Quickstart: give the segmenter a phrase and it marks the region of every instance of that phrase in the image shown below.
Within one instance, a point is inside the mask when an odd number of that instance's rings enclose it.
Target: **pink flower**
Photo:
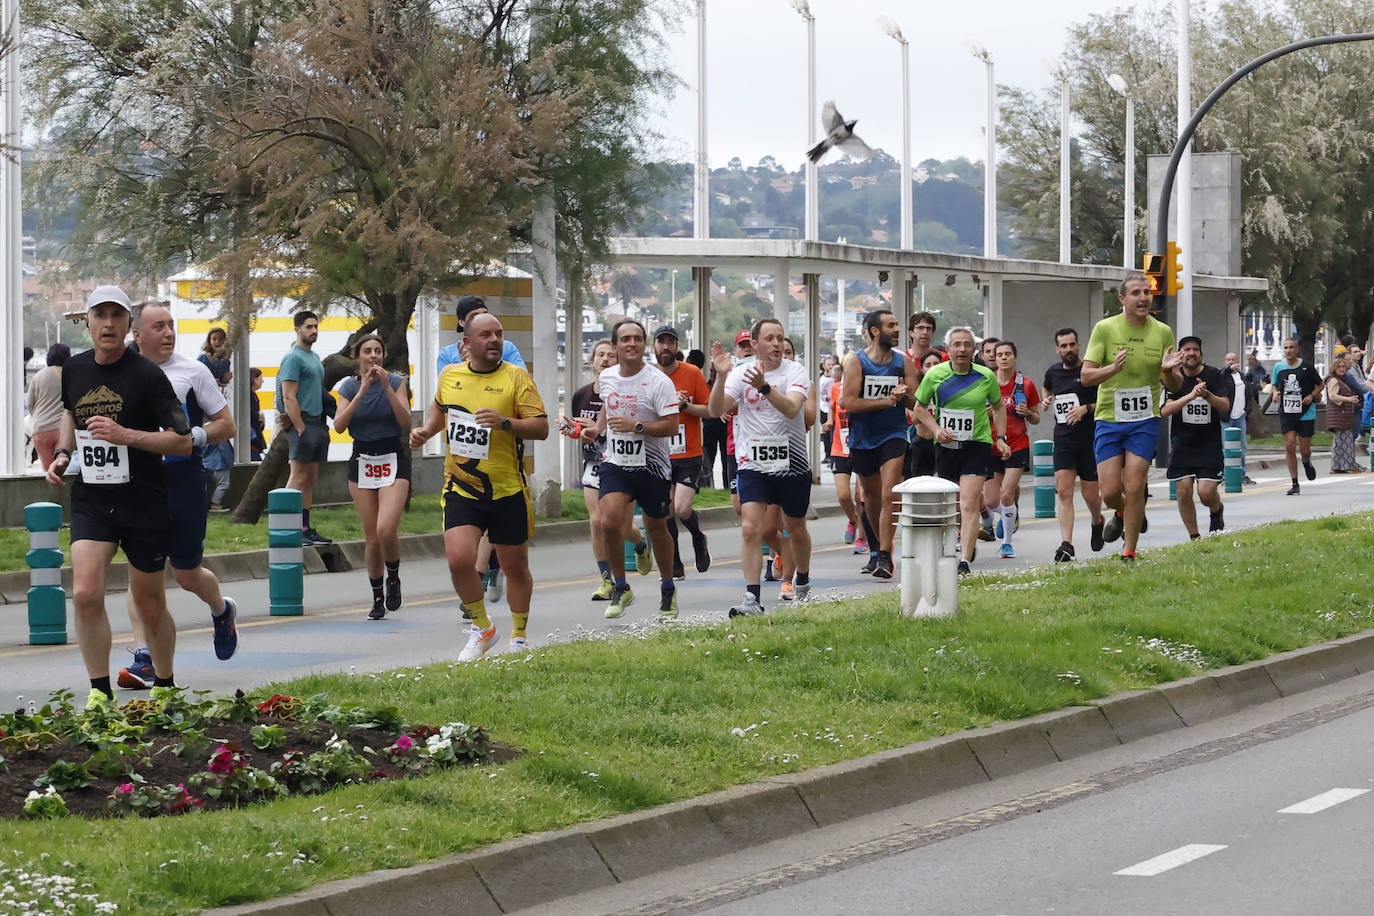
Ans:
[[[126,783],[118,786],[116,793],[125,795],[133,793],[134,785],[131,783]]]
[[[218,774],[230,774],[240,767],[241,763],[236,754],[222,745],[212,756],[207,766],[207,771]]]
[[[414,741],[407,735],[402,734],[395,742],[395,747],[399,750],[411,750],[414,746]]]

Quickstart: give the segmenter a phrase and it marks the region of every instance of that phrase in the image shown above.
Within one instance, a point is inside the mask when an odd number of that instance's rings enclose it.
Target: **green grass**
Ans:
[[[320,882],[375,869],[405,866],[520,835],[627,812],[1003,720],[1015,719],[1346,635],[1372,626],[1374,577],[1367,559],[1374,515],[1357,515],[1275,525],[1147,553],[1129,568],[1113,558],[971,580],[962,589],[957,619],[913,621],[898,616],[896,592],[841,604],[819,605],[746,621],[638,632],[631,637],[553,645],[514,661],[435,665],[372,677],[316,676],[273,686],[296,695],[326,692],[337,702],[393,703],[412,722],[468,721],[488,726],[494,738],[529,750],[512,763],[406,781],[351,787],[324,797],[298,798],[238,811],[142,821],[9,822],[5,844],[27,862],[68,860],[123,912],[170,913],[285,894]]]
[[[267,527],[265,515],[256,526],[231,524],[227,513],[214,513],[208,519],[205,543],[206,554],[265,549],[267,545]],[[352,506],[313,508],[311,515],[312,526],[336,541],[362,539],[364,533]],[[401,535],[434,533],[443,531],[442,511],[437,494],[419,494],[412,498],[409,512],[402,516],[400,531]],[[28,532],[21,528],[0,528],[0,572],[24,570],[29,538]],[[565,521],[586,521],[588,517],[582,490],[569,490],[562,493],[563,518],[558,519],[536,518],[537,525]],[[730,504],[730,496],[726,490],[708,489],[698,493],[695,504],[699,509]],[[60,542],[69,563],[69,530],[65,528],[60,532]]]
[[[1276,434],[1262,438],[1248,438],[1248,446],[1282,447],[1284,443],[1282,435]],[[1332,445],[1333,435],[1330,431],[1316,431],[1312,438],[1312,446],[1320,448],[1328,448]]]

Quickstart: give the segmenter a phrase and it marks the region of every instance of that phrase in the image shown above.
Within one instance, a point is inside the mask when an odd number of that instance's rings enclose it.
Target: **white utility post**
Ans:
[[[548,409],[557,410],[559,387],[559,368],[557,362],[557,314],[556,210],[553,189],[547,183],[538,189],[531,218],[532,255],[534,264],[532,283],[532,315],[533,372],[535,383]],[[534,471],[531,487],[537,515],[561,517],[562,440],[556,429],[551,429],[547,439],[533,441]],[[530,51],[533,57],[543,41],[545,10],[540,2],[531,9]]]
[[[697,103],[698,129],[694,186],[694,237],[698,239],[709,238],[710,199],[708,154],[707,149],[707,62],[706,58],[707,40],[706,0],[697,0],[698,56],[697,68],[698,84]]]
[[[790,335],[789,316],[791,299],[790,290],[789,263],[785,260],[779,259],[775,264],[773,288],[773,315],[782,325],[785,337]]]
[[[1123,267],[1130,269],[1134,267],[1135,221],[1135,151],[1134,128],[1134,103],[1129,86],[1123,77],[1115,73],[1108,76],[1108,82],[1114,90],[1124,96],[1126,105],[1124,191],[1123,258]]]
[[[1177,337],[1193,335],[1192,218],[1193,181],[1191,176],[1192,144],[1190,140],[1180,160],[1174,187],[1177,203],[1177,220],[1175,234],[1180,250],[1178,257],[1179,275],[1182,286],[1177,295],[1173,329]],[[1191,78],[1190,11],[1190,0],[1179,0],[1177,121],[1180,138],[1192,116],[1190,93]]]
[[[1050,74],[1060,83],[1061,99],[1060,150],[1060,204],[1059,227],[1060,263],[1068,264],[1072,263],[1071,244],[1071,208],[1070,131],[1071,109],[1068,75],[1061,62],[1050,60],[1046,62]]]
[[[845,343],[849,336],[845,327],[846,319],[845,301],[846,297],[846,282],[842,276],[837,278],[837,325],[835,335],[836,359],[842,359],[845,354]],[[836,242],[842,245],[847,243],[847,238],[839,237]]]
[[[20,25],[18,0],[4,0],[0,31],[10,41],[10,52],[5,55],[0,83],[0,146],[13,147],[12,157],[0,154],[0,306],[5,311],[0,333],[0,401],[9,407],[0,423],[0,475],[20,475],[25,469],[23,418],[24,389],[23,340],[21,147],[22,143],[22,110],[20,64]]]
[[[894,19],[882,15],[877,21],[885,33],[896,40],[901,45],[902,85],[901,98],[902,154],[900,165],[900,208],[901,217],[900,246],[902,250],[910,250],[913,246],[913,212],[911,178],[910,90],[909,73],[909,43]]]
[[[969,43],[972,54],[986,65],[987,88],[986,148],[984,195],[985,209],[984,256],[990,258],[997,257],[996,140],[996,88],[994,66],[991,56],[981,44],[975,41]]]
[[[792,6],[805,20],[807,28],[807,64],[808,82],[807,105],[808,149],[818,143],[817,128],[818,117],[816,86],[816,63],[815,18],[811,11],[808,0],[790,0]],[[806,185],[805,202],[805,239],[814,241],[819,239],[818,198],[818,166],[808,159],[805,166]]]

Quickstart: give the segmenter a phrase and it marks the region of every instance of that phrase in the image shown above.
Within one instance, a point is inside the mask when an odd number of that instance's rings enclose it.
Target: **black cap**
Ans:
[[[664,325],[659,327],[654,331],[653,338],[655,340],[664,335],[670,335],[676,340],[680,339],[677,329],[670,325]]]
[[[455,313],[457,321],[461,325],[472,312],[479,308],[486,309],[486,303],[482,297],[474,295],[466,295],[458,299],[456,304]]]

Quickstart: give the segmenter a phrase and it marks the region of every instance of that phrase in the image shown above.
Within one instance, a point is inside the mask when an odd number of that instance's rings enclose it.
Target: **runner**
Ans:
[[[1280,430],[1283,434],[1286,464],[1291,478],[1291,486],[1286,495],[1299,495],[1300,490],[1297,466],[1299,451],[1308,481],[1316,479],[1316,470],[1311,461],[1311,439],[1314,433],[1317,394],[1322,384],[1320,376],[1310,364],[1301,358],[1297,341],[1289,337],[1283,341],[1284,360],[1275,362],[1272,372],[1272,379],[1279,405]]]
[[[674,327],[665,325],[658,328],[654,335],[654,355],[659,368],[666,374],[677,392],[679,400],[678,424],[669,442],[672,486],[671,493],[672,510],[666,526],[672,539],[673,557],[672,573],[675,579],[685,578],[679,552],[677,520],[681,520],[692,536],[695,566],[698,572],[703,573],[709,569],[711,561],[706,534],[701,531],[698,515],[693,507],[693,499],[699,489],[702,460],[702,419],[708,415],[709,392],[704,375],[695,365],[678,360],[678,333]]]
[[[574,393],[572,403],[575,419],[569,423],[565,432],[580,442],[583,465],[580,481],[589,518],[589,528],[593,553],[596,560],[601,582],[590,600],[597,601],[611,601],[614,585],[602,535],[602,517],[600,509],[600,484],[599,480],[601,453],[605,443],[604,435],[592,442],[582,441],[582,429],[595,427],[603,406],[600,394],[600,372],[616,364],[615,348],[608,338],[602,338],[593,345],[589,362],[593,372],[593,381]],[[631,520],[629,526],[622,531],[621,538],[637,544],[641,536]]]
[[[648,537],[636,546],[636,569],[642,576],[651,572],[656,558],[660,571],[659,620],[676,619],[678,609],[672,566],[672,540],[667,527],[671,489],[669,439],[679,430],[679,396],[668,376],[644,361],[645,329],[635,319],[623,319],[614,326],[612,336],[618,364],[604,369],[599,377],[603,406],[597,425],[582,430],[583,441],[592,442],[605,432],[606,442],[600,467],[600,491],[603,547],[610,564],[614,585],[611,601],[604,614],[607,619],[620,618],[635,599],[626,577],[622,532],[633,525],[634,504],[638,502]]]
[[[1056,494],[1061,543],[1054,556],[1055,562],[1068,562],[1074,560],[1073,531],[1074,522],[1073,489],[1076,478],[1091,519],[1090,547],[1095,553],[1104,547],[1103,529],[1105,521],[1102,515],[1096,461],[1093,451],[1094,417],[1097,395],[1097,388],[1083,385],[1081,379],[1082,365],[1077,331],[1071,328],[1063,328],[1055,334],[1056,349],[1062,362],[1046,369],[1043,388],[1049,398],[1055,422],[1053,437]]]
[[[934,347],[932,342],[937,328],[936,319],[932,312],[922,311],[912,315],[909,321],[909,328],[910,346],[906,354],[918,362],[922,360],[927,352],[933,351]]]
[[[470,318],[463,331],[469,355],[466,362],[448,365],[440,376],[435,401],[428,406],[424,425],[409,432],[410,449],[417,449],[443,429],[447,444],[443,497],[446,558],[464,619],[471,620],[459,662],[479,660],[494,644],[498,631],[486,612],[483,584],[476,565],[479,540],[487,534],[506,574],[513,627],[508,650],[528,650],[527,628],[532,585],[526,545],[534,530],[533,507],[526,490],[523,441],[546,439],[550,428],[542,399],[529,373],[502,360],[503,330],[496,317],[484,314]]]
[[[982,365],[991,370],[995,370],[996,366],[996,347],[999,342],[998,338],[990,336],[984,339],[979,346],[979,351],[977,361]]]
[[[961,558],[958,565],[959,575],[969,575],[976,552],[984,480],[990,475],[991,458],[994,451],[1004,460],[1011,454],[1006,435],[1006,415],[996,377],[991,370],[973,361],[975,345],[971,328],[954,328],[947,337],[950,359],[927,371],[916,393],[915,418],[937,442],[937,475],[959,485]],[[934,405],[933,415],[926,405]]]
[[[834,383],[830,389],[830,402],[827,422],[823,424],[821,432],[831,464],[838,503],[847,520],[842,540],[846,544],[854,544],[856,539],[863,540],[858,534],[858,522],[852,485],[850,455],[848,444],[850,434],[848,416],[840,402],[843,373],[842,365],[833,366]]]
[[[774,558],[773,569],[780,580],[780,591],[779,596],[781,600],[793,600],[795,596],[794,579],[796,571],[796,561],[782,515],[781,507],[775,503],[770,503],[767,526],[779,541],[779,550]],[[803,409],[804,426],[807,435],[818,419],[818,397],[816,387],[810,387]],[[783,359],[796,362],[795,348],[790,338],[783,336]]]
[[[1234,387],[1228,373],[1203,363],[1202,342],[1197,336],[1185,336],[1177,342],[1182,359],[1180,388],[1165,391],[1166,400],[1161,409],[1161,417],[1171,417],[1171,452],[1167,479],[1175,481],[1179,514],[1191,539],[1200,538],[1193,495],[1195,479],[1198,498],[1210,511],[1209,533],[1224,530],[1223,506],[1219,490],[1224,462],[1222,435],[1223,421],[1229,414]]]
[[[380,620],[401,607],[399,523],[408,499],[412,474],[410,449],[401,436],[409,430],[411,415],[410,397],[405,377],[384,369],[385,345],[380,337],[372,333],[356,340],[353,354],[358,363],[358,375],[345,379],[337,391],[339,402],[333,426],[340,432],[349,431],[353,439],[353,451],[349,461],[349,489],[365,535],[365,561],[374,603],[367,619]]]
[[[1006,415],[1007,442],[1012,454],[1004,460],[995,455],[991,456],[991,475],[984,488],[984,501],[988,510],[1000,516],[995,534],[1002,539],[999,554],[1003,559],[1015,557],[1012,538],[1019,525],[1020,480],[1029,466],[1030,443],[1027,432],[1027,421],[1038,425],[1040,396],[1036,386],[1016,368],[1018,352],[1015,342],[1004,339],[997,343],[994,356],[997,365],[996,374]]]
[[[914,421],[914,411],[908,410],[908,418],[912,421],[908,438],[908,459],[904,474],[908,478],[918,476],[934,476],[936,472],[936,458],[938,449],[928,430]],[[926,350],[920,359],[921,377],[932,368],[945,360],[943,354],[934,350]]]
[[[126,294],[116,286],[102,286],[88,296],[86,319],[94,347],[69,359],[62,375],[62,402],[66,410],[57,448],[45,474],[49,483],[59,488],[76,449],[81,474],[71,494],[71,554],[75,630],[91,686],[88,705],[104,705],[113,699],[109,670],[112,635],[105,608],[107,570],[117,549],[123,549],[129,565],[130,590],[142,624],[154,670],[154,688],[172,687],[176,627],[166,607],[164,572],[171,524],[161,456],[190,454],[193,444],[189,423],[168,379],[152,362],[130,351],[124,343],[131,326],[132,306]]]
[[[1123,537],[1122,561],[1134,561],[1139,535],[1148,529],[1145,508],[1148,468],[1155,455],[1160,426],[1159,411],[1161,380],[1172,390],[1182,384],[1178,368],[1181,357],[1174,349],[1171,329],[1151,316],[1150,279],[1137,272],[1124,279],[1117,295],[1124,311],[1098,322],[1091,333],[1080,376],[1083,385],[1099,387],[1095,413],[1094,447],[1102,501],[1116,511],[1103,530],[1107,543]]]
[[[229,660],[237,651],[236,603],[222,595],[217,577],[201,563],[208,514],[205,472],[201,465],[202,448],[232,439],[237,428],[227,403],[210,370],[203,363],[175,352],[176,328],[170,310],[160,303],[147,303],[134,307],[132,317],[133,335],[142,356],[157,365],[168,379],[190,426],[193,447],[189,456],[164,455],[162,467],[170,519],[168,555],[178,586],[202,599],[210,610],[215,654],[221,660]],[[127,604],[135,645],[132,664],[117,673],[116,683],[127,690],[152,688],[156,676],[142,625],[131,591]]]
[[[712,360],[718,376],[709,401],[712,417],[737,411],[738,489],[743,519],[741,560],[747,591],[740,604],[730,609],[730,617],[765,613],[761,598],[762,543],[769,504],[779,504],[796,562],[795,597],[803,601],[810,593],[809,569],[812,546],[805,519],[810,500],[811,470],[806,455],[805,408],[810,383],[801,365],[783,358],[784,328],[775,318],[757,320],[750,334],[759,354],[756,361],[731,368],[731,360],[718,341],[712,344]]]
[[[864,501],[868,518],[879,538],[876,544],[871,543],[868,569],[875,578],[888,579],[895,573],[891,555],[895,530],[892,507],[892,489],[901,482],[907,451],[907,419],[905,408],[914,404],[912,396],[918,384],[916,363],[898,349],[900,327],[895,315],[889,310],[874,310],[864,317],[863,328],[868,343],[865,349],[846,357],[841,404],[849,415],[851,462],[864,490]]]

